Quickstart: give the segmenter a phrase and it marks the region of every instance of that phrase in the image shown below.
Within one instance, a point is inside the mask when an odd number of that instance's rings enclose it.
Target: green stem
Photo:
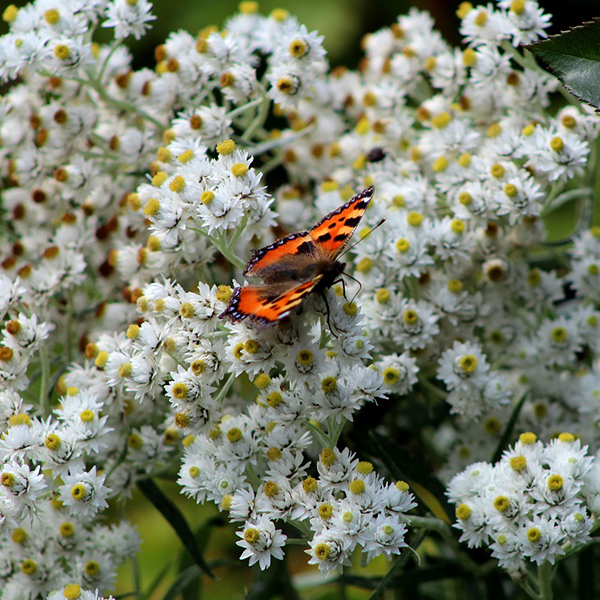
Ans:
[[[230,263],[239,268],[243,269],[246,263],[236,255],[232,248],[229,247],[219,241],[216,242],[215,245],[217,249]]]
[[[327,435],[318,427],[309,421],[304,421],[304,427],[311,433],[313,437],[321,446],[323,448],[329,447],[329,439]]]
[[[446,391],[440,388],[431,382],[425,377],[419,379],[419,384],[426,390],[430,392],[440,399],[445,400],[449,394]]]
[[[163,124],[143,110],[130,103],[121,101],[111,96],[103,86],[101,82],[89,76],[88,80],[77,79],[77,81],[85,85],[87,85],[96,91],[102,100],[116,108],[123,110],[129,113],[134,113],[156,126],[159,131],[163,132],[165,128]]]
[[[248,480],[255,489],[256,490],[259,488],[262,482],[261,478],[259,477],[254,468],[252,464],[248,464],[244,472],[245,475]]]
[[[233,373],[231,373],[228,378],[219,391],[214,401],[218,403],[223,400],[225,396],[235,381],[237,376]]]
[[[454,552],[457,558],[465,567],[471,571],[476,572],[481,566],[476,563],[465,553],[457,540],[452,533],[450,526],[442,520],[434,517],[420,517],[411,515],[409,518],[409,525],[416,529],[423,529],[435,532],[439,534]]]
[[[65,359],[67,364],[70,364],[72,361],[72,351],[73,347],[72,342],[72,334],[73,312],[73,295],[70,289],[68,293],[67,308],[65,330]]]
[[[122,41],[121,40],[117,40],[112,43],[112,46],[103,63],[96,79],[97,81],[101,83],[106,69],[110,60],[117,48],[121,45]]]
[[[265,175],[280,165],[284,163],[283,156],[276,156],[271,159],[265,162],[261,167],[261,172]]]
[[[268,115],[270,104],[270,100],[263,89],[260,87],[259,92],[261,95],[261,102],[256,117],[247,129],[242,136],[242,140],[246,141],[251,139],[255,131],[264,125]]]
[[[41,377],[40,390],[39,403],[42,416],[46,415],[48,395],[49,395],[48,387],[50,375],[50,362],[47,347],[43,344],[40,348],[40,357],[42,374]]]
[[[552,600],[553,598],[552,586],[553,568],[549,561],[545,561],[538,566],[538,580],[540,593],[539,596],[540,600]]]
[[[556,197],[557,197],[563,186],[564,185],[558,182],[551,183],[550,191],[543,203],[542,208],[542,213],[546,211]]]
[[[568,551],[563,555],[557,558],[560,562],[570,558],[593,545],[597,545],[600,544],[600,538],[596,537],[590,539],[586,544],[582,544],[575,547]]]
[[[583,198],[593,198],[593,190],[587,186],[583,188],[573,189],[558,195],[549,201],[547,199],[544,204],[544,211],[551,209],[553,210],[574,199]]]
[[[266,153],[282,146],[289,145],[312,132],[315,128],[314,124],[311,124],[297,132],[284,137],[280,137],[275,139],[269,139],[255,146],[249,146],[248,151],[254,156]]]
[[[540,600],[540,596],[531,586],[526,578],[516,580],[517,584],[523,589],[532,600]]]
[[[246,263],[238,257],[230,246],[224,239],[213,236],[201,229],[190,227],[189,229],[207,238],[215,247],[230,263],[239,268],[244,268]]]
[[[241,114],[254,107],[260,105],[263,101],[263,97],[258,98],[253,100],[241,106],[240,106],[228,113],[228,117],[233,120]]]
[[[337,422],[334,417],[330,417],[327,421],[328,429],[327,437],[329,447],[335,448],[341,434],[346,423],[346,420],[342,418],[341,422]]]

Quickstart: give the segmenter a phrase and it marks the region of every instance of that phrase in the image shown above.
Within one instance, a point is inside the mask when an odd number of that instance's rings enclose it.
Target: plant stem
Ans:
[[[327,435],[318,427],[309,421],[305,421],[304,424],[305,428],[309,430],[315,440],[324,448],[329,447],[329,439]]]
[[[237,376],[233,373],[231,373],[228,378],[219,391],[215,399],[217,403],[221,402],[235,381]]]
[[[73,294],[71,289],[68,293],[67,306],[66,320],[65,329],[65,357],[67,365],[71,363],[72,359],[72,333],[73,311]]]
[[[123,110],[129,113],[134,113],[156,126],[160,132],[163,132],[165,128],[163,124],[143,110],[130,103],[124,102],[112,97],[104,88],[101,82],[90,76],[87,80],[77,79],[77,81],[85,85],[87,85],[96,91],[102,100],[116,108]]]
[[[260,87],[259,92],[261,95],[261,101],[256,117],[247,129],[242,136],[242,140],[250,140],[255,131],[264,124],[268,115],[270,100],[263,89]]]
[[[552,586],[553,570],[552,566],[549,561],[545,561],[538,566],[538,581],[540,593],[539,598],[542,600],[552,600],[553,598]]]
[[[263,102],[263,97],[258,98],[253,100],[245,104],[240,106],[229,112],[227,116],[231,119],[238,117],[239,115],[252,108],[259,105]]]
[[[337,422],[334,417],[330,417],[327,422],[328,430],[327,437],[329,441],[329,447],[335,448],[344,427],[346,423],[346,420],[342,418],[341,422]]]
[[[465,567],[471,571],[476,572],[482,567],[474,562],[462,549],[456,538],[453,536],[449,525],[440,519],[433,517],[420,517],[410,515],[409,525],[416,529],[422,529],[436,532],[447,542],[449,546],[454,552],[457,558]]]
[[[40,348],[40,357],[42,374],[41,375],[39,403],[41,412],[44,417],[46,415],[48,395],[48,386],[50,374],[50,365],[47,347],[43,344]]]

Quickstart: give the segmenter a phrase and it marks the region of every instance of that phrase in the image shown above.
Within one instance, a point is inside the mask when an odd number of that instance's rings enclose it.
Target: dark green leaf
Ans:
[[[381,580],[373,592],[369,600],[378,600],[382,597],[386,590],[392,586],[392,582],[395,577],[401,573],[410,556],[414,556],[410,549],[405,549],[402,553],[396,560],[386,575]],[[428,533],[422,530],[412,542],[411,545],[415,551],[416,551],[427,534]]]
[[[259,571],[255,568],[256,577],[245,597],[245,600],[269,600],[278,595],[287,600],[301,600],[291,581],[286,561],[281,561],[277,560],[272,562],[270,568],[265,571]]]
[[[405,451],[402,447],[385,436],[371,431],[369,437],[373,450],[372,455],[380,460],[395,478],[405,480],[410,484],[417,484],[431,494],[444,512],[447,522],[452,522],[454,518],[454,511],[448,502],[445,493],[445,487],[427,466],[416,456]],[[422,503],[431,508],[429,499],[423,496],[419,489],[413,489],[414,493],[418,496]],[[443,515],[436,514],[440,519]]]
[[[528,395],[527,393],[524,393],[515,406],[510,417],[506,427],[493,455],[491,463],[495,463],[499,461],[502,455],[503,451],[507,448],[522,408]]]
[[[577,559],[578,561],[578,600],[593,600],[596,598],[595,591],[595,582],[594,545],[590,545],[589,547],[580,553]]]
[[[436,565],[421,567],[417,570],[411,570],[404,573],[398,574],[390,579],[387,583],[386,589],[394,589],[429,582],[446,579],[465,578],[473,578],[473,574],[458,563],[454,561],[449,561]],[[350,575],[344,575],[341,579],[348,585],[369,589],[377,589],[381,583],[386,578],[372,577],[365,577]]]
[[[578,98],[587,102],[597,108],[600,107],[600,20],[596,19],[592,22],[586,23],[543,41],[526,46],[534,55],[546,63],[550,71],[556,75],[570,92]]]
[[[153,580],[150,585],[140,596],[140,600],[145,600],[151,597],[173,565],[170,560],[161,571],[160,570]]]
[[[204,522],[198,527],[195,533],[196,543],[201,553],[205,551],[211,534],[214,527],[224,525],[223,518],[219,515],[215,515]],[[186,599],[200,599],[202,596],[202,578],[194,578],[189,582],[187,586],[181,590],[182,597]],[[179,572],[183,572],[194,564],[194,560],[189,553],[183,553],[180,561]],[[211,563],[211,564],[214,569],[214,563]]]
[[[151,479],[146,479],[138,482],[138,486],[142,492],[167,520],[200,569],[214,579],[214,575],[206,563],[196,543],[195,537],[183,515],[176,506]]]
[[[201,576],[202,572],[198,565],[194,565],[181,572],[164,596],[162,600],[173,600],[184,590],[189,587],[190,583]]]

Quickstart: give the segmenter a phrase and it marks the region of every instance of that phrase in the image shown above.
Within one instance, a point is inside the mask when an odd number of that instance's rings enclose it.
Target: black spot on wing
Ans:
[[[344,225],[347,226],[352,227],[356,227],[362,218],[359,216],[355,216],[357,217],[351,217],[346,219]]]
[[[313,230],[318,228],[325,222],[345,211],[350,205],[357,203],[355,207],[361,210],[367,207],[371,200],[374,192],[374,187],[370,186],[359,193],[343,205],[320,220],[312,229]]]
[[[331,234],[327,232],[328,233],[321,234],[317,239],[318,242],[323,243],[330,240],[331,238]]]
[[[312,253],[313,245],[312,243],[306,241],[301,244],[297,247],[296,254],[310,254]]]
[[[299,237],[307,235],[307,231],[301,231],[286,236],[263,248],[256,250],[252,250],[252,254],[251,257],[245,266],[243,273],[245,275],[267,254],[271,251]],[[298,249],[305,245],[304,241],[298,248]]]
[[[333,239],[334,242],[341,242],[347,239],[349,235],[345,234],[340,234],[336,236]]]

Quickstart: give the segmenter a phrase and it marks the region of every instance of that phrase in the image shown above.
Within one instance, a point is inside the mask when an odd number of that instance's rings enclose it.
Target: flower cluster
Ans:
[[[587,446],[583,446],[570,434],[564,432],[546,446],[532,433],[523,433],[516,444],[504,453],[500,461],[494,465],[483,462],[476,463],[454,477],[447,488],[450,500],[456,504],[457,528],[462,531],[460,541],[466,541],[469,547],[488,546],[501,566],[513,571],[523,568],[524,560],[540,564],[546,560],[553,564],[555,560],[589,541],[593,522],[591,511],[597,510],[598,503],[597,462],[587,454]]]
[[[560,429],[574,432],[587,446],[564,434],[545,447],[528,433],[494,466],[479,462],[450,481],[449,491],[468,545],[488,544],[504,566],[516,570],[528,561],[545,562],[587,542],[599,504],[598,465],[585,452],[599,447],[600,395],[600,229],[590,225],[590,175],[599,116],[573,100],[568,107],[552,101],[559,85],[518,47],[544,37],[550,20],[535,0],[503,0],[479,8],[463,2],[458,10],[465,49],[453,49],[440,37],[429,14],[415,10],[364,38],[365,57],[359,70],[329,69],[322,38],[282,9],[263,17],[254,2],[244,2],[222,29],[172,33],[155,51],[156,68],[135,70],[123,39],[142,36],[154,18],[148,0],[38,0],[20,9],[11,5],[2,14],[11,31],[0,39],[0,80],[11,83],[0,101],[0,169],[3,219],[0,232],[0,568],[0,598],[95,598],[113,585],[117,566],[137,551],[138,536],[125,520],[111,527],[97,521],[107,505],[126,501],[137,483],[158,474],[178,472],[180,490],[200,503],[213,502],[237,525],[242,557],[264,569],[283,557],[290,530],[302,538],[310,561],[325,575],[348,566],[356,548],[364,560],[403,553],[415,500],[406,483],[385,480],[389,465],[366,462],[347,434],[366,411],[382,413],[373,434],[397,433],[401,403],[421,404],[435,419],[426,429],[402,422],[416,444],[448,458],[438,474],[447,481],[475,461],[490,460],[508,426],[549,439]],[[305,299],[299,309],[269,328],[220,319],[252,250],[310,225],[371,184],[376,191],[344,259],[347,273],[362,286],[339,284]],[[547,224],[555,208],[577,205],[579,218],[565,239],[551,239]],[[115,38],[104,45],[92,40],[97,26],[112,29]]]

